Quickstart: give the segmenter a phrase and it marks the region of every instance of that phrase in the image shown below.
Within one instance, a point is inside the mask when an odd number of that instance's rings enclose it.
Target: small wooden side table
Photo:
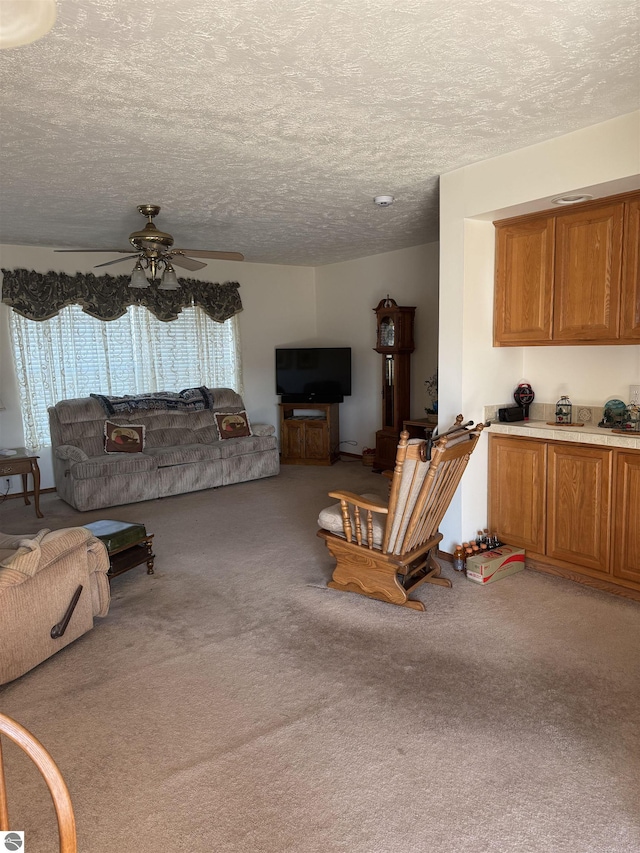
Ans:
[[[407,420],[403,421],[403,430],[409,431],[409,438],[430,438],[430,437],[437,425],[437,422],[428,418],[421,418],[423,419]]]
[[[44,518],[39,506],[40,488],[40,474],[37,460],[40,457],[31,453],[25,448],[15,448],[17,454],[9,456],[0,456],[0,477],[22,474],[23,490],[23,494],[25,505],[30,505],[28,494],[27,482],[28,474],[31,473],[33,477],[33,485],[34,503],[36,514],[38,518]]]
[[[111,520],[101,520],[83,525],[104,543],[107,549],[110,562],[110,567],[107,575],[110,580],[114,577],[126,571],[143,563],[147,564],[147,574],[154,574],[154,560],[155,556],[152,550],[152,540],[155,534],[147,534],[145,526],[141,524]]]

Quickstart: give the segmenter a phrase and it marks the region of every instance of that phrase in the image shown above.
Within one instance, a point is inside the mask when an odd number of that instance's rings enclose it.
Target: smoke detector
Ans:
[[[381,195],[374,197],[373,201],[377,206],[382,207],[387,207],[391,205],[394,201],[394,197],[390,195]]]

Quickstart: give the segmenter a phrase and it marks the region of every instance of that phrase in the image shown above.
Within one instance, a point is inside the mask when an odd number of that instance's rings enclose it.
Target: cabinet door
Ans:
[[[550,342],[552,334],[552,321],[554,245],[554,217],[547,216],[538,219],[496,226],[496,269],[494,319],[494,345],[515,345]]]
[[[582,567],[605,573],[610,573],[610,527],[612,451],[594,447],[558,444],[550,444],[548,448],[547,518],[547,556],[574,564],[578,570]]]
[[[640,199],[625,204],[625,234],[623,250],[623,265],[620,326],[620,340],[631,343],[640,343]]]
[[[558,215],[556,222],[556,258],[555,262],[553,340],[561,342],[592,340],[613,341],[619,337],[619,322],[622,257],[622,234],[624,203],[616,203],[593,208],[573,214]]]
[[[305,421],[304,436],[304,458],[308,459],[323,460],[328,459],[329,454],[327,421],[323,418],[321,419]]]
[[[614,500],[613,576],[640,583],[640,452],[617,451],[615,468],[616,484]]]
[[[546,443],[519,438],[491,435],[489,443],[489,521],[491,529],[505,542],[538,554],[544,554],[545,542],[546,462]]]
[[[295,418],[283,418],[282,423],[282,457],[285,459],[300,459],[304,458],[304,421],[293,419]]]

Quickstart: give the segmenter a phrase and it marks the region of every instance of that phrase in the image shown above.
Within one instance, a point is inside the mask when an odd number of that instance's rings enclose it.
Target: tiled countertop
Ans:
[[[610,429],[600,428],[592,424],[587,424],[583,427],[562,427],[542,421],[529,420],[511,423],[496,422],[492,421],[489,429],[490,433],[513,435],[531,438],[541,438],[547,440],[576,442],[633,449],[640,449],[640,435],[626,435],[615,433]]]

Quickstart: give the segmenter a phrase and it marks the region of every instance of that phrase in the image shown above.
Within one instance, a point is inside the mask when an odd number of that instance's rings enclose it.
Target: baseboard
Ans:
[[[590,575],[582,574],[572,569],[554,565],[536,558],[526,557],[525,565],[527,569],[560,577],[585,585],[598,590],[610,593],[636,601],[640,601],[640,590],[601,578],[597,578]]]
[[[9,493],[5,495],[0,495],[0,504],[3,500],[19,498],[24,499],[24,492],[15,492],[13,493]],[[55,487],[50,488],[42,489],[39,491],[40,497],[44,494],[53,493],[57,492]],[[35,496],[33,491],[27,491],[27,497],[34,498]]]

